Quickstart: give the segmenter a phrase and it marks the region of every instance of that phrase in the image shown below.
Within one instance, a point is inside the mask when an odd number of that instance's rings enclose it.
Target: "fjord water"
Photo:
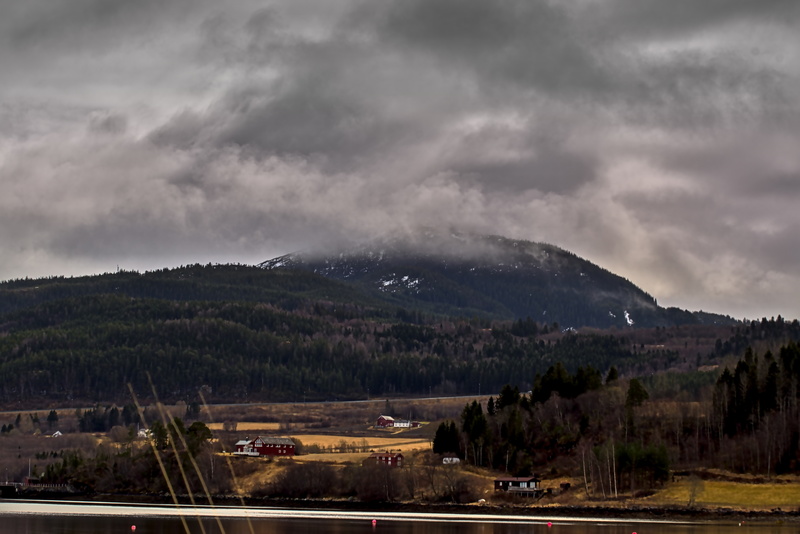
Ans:
[[[187,532],[202,534],[402,534],[630,534],[703,534],[788,533],[797,531],[797,525],[782,525],[774,521],[755,522],[742,524],[735,521],[719,522],[656,522],[552,517],[464,515],[368,512],[344,512],[258,508],[245,510],[225,508],[219,509],[203,508],[196,513],[183,508],[185,525],[172,508],[89,503],[63,504],[0,502],[0,534],[100,534],[117,533],[154,534],[179,534]]]

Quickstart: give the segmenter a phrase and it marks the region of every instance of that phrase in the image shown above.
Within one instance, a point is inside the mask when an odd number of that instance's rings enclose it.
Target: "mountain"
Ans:
[[[141,273],[127,271],[74,278],[57,277],[0,282],[0,405],[20,407],[20,403],[130,403],[129,384],[141,399],[152,396],[151,380],[163,399],[192,401],[201,389],[215,402],[347,398],[401,394],[455,394],[497,390],[509,382],[530,390],[537,376],[558,363],[571,373],[590,366],[604,373],[614,365],[623,376],[650,374],[660,370],[693,371],[751,346],[800,336],[797,321],[730,326],[709,326],[730,318],[658,307],[654,299],[627,281],[558,247],[491,236],[426,233],[416,239],[386,239],[324,255],[293,254],[258,265],[194,265]],[[574,334],[568,327],[615,326],[606,332],[590,329]],[[699,326],[675,328],[636,328],[651,325],[682,325],[691,323]]]
[[[336,252],[304,252],[285,255],[258,264],[268,270],[308,271],[358,287],[363,293],[399,306],[455,316],[475,316],[502,319],[530,318],[548,324],[557,323],[562,329],[585,327],[610,328],[668,326],[686,324],[736,324],[733,319],[719,315],[659,307],[655,299],[627,280],[556,246],[498,236],[425,231],[413,237],[396,237],[381,239]]]

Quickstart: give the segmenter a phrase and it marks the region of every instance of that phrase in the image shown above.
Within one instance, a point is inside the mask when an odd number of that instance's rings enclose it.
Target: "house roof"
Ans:
[[[251,441],[255,441],[255,439],[260,439],[264,444],[271,445],[283,445],[294,446],[295,444],[293,440],[289,438],[283,437],[277,437],[259,436]]]
[[[534,481],[539,482],[540,480],[536,477],[499,477],[495,479],[495,482],[529,482]]]
[[[394,418],[391,416],[381,415],[380,414],[379,419],[382,418],[389,421],[394,421]]]

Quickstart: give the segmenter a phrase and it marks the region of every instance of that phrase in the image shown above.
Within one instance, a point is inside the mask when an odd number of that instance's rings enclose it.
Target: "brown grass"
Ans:
[[[763,484],[752,484],[724,481],[711,481],[707,480],[702,482],[697,490],[695,506],[703,508],[727,507],[744,510],[770,510],[774,508],[780,508],[784,510],[796,510],[800,501],[800,485],[794,484],[767,483]],[[687,478],[667,485],[661,490],[649,497],[639,500],[645,503],[656,505],[688,505],[692,482]]]
[[[296,456],[294,460],[302,463],[319,462],[335,464],[361,464],[371,453],[321,453],[319,454],[311,454]]]

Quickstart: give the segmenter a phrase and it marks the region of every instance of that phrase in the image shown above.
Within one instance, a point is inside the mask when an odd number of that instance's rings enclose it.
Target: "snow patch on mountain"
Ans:
[[[419,293],[420,285],[423,279],[419,278],[415,278],[407,275],[400,277],[393,273],[388,277],[383,277],[378,281],[379,289],[385,292],[395,292],[402,289],[415,291],[415,293]]]
[[[634,322],[629,313],[626,309],[624,312],[625,319],[627,323],[629,326],[633,326]]]

